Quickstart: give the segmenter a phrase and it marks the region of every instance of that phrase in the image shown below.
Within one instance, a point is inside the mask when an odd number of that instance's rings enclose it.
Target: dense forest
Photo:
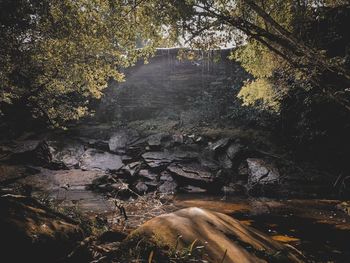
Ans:
[[[350,1],[344,0],[0,0],[0,217],[1,243],[5,244],[1,261],[8,262],[199,262],[348,262],[350,234],[350,71]]]

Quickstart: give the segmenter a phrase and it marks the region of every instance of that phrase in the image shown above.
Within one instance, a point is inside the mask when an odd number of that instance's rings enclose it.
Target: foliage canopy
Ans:
[[[165,13],[171,18],[167,20],[172,22],[170,28],[182,36],[182,41],[195,48],[216,48],[231,45],[240,47],[232,57],[241,62],[244,68],[256,78],[265,80],[249,82],[244,92],[257,93],[250,96],[241,96],[246,104],[254,104],[253,97],[263,101],[259,106],[275,108],[286,93],[287,83],[282,83],[280,77],[275,75],[295,76],[294,81],[298,82],[302,80],[306,89],[312,87],[346,109],[350,111],[350,100],[347,88],[350,83],[350,73],[341,57],[330,57],[325,51],[315,46],[305,34],[305,26],[312,21],[319,20],[323,10],[340,6],[349,6],[349,0],[336,0],[332,1],[322,0],[306,0],[302,1],[284,0],[182,0],[178,1],[166,1],[161,5],[166,6],[165,10],[178,10]],[[276,101],[270,100],[273,92]],[[261,95],[264,89],[266,96]],[[334,82],[338,83],[336,88]]]
[[[33,112],[34,116],[46,117],[49,122],[54,125],[59,125],[68,120],[76,119],[89,113],[88,106],[91,100],[100,98],[110,78],[121,81],[125,78],[121,69],[132,65],[140,58],[146,58],[152,54],[155,46],[159,45],[161,24],[150,15],[151,3],[119,0],[45,0],[41,1],[29,0],[2,0],[0,6],[0,35],[3,45],[0,51],[0,56],[2,63],[0,67],[0,106],[15,101],[28,106]]]
[[[349,95],[347,89],[350,82],[350,74],[341,58],[328,56],[325,51],[316,47],[305,38],[303,27],[310,17],[317,19],[320,9],[349,4],[348,0],[305,0],[301,1],[287,0],[110,0],[2,0],[0,8],[0,35],[3,45],[0,51],[1,64],[0,69],[0,108],[14,102],[27,106],[36,117],[45,117],[52,125],[58,125],[70,120],[89,114],[89,106],[92,100],[100,98],[110,78],[123,82],[122,69],[131,66],[140,58],[147,59],[154,51],[155,47],[172,45],[174,40],[178,40],[178,45],[206,49],[228,46],[240,46],[232,57],[241,62],[242,66],[255,78],[244,86],[239,96],[246,105],[257,105],[265,109],[279,110],[281,101],[292,86],[291,82],[296,83],[302,81],[305,89],[315,89],[350,111]]]

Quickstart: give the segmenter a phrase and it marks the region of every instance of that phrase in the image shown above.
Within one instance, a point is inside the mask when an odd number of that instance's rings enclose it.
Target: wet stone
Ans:
[[[178,151],[169,152],[171,151],[154,152],[147,152],[142,155],[143,158],[147,164],[149,166],[152,168],[163,167],[168,165],[172,162],[177,161],[188,161],[197,158],[198,154],[194,152],[178,150]]]
[[[89,139],[87,143],[88,143],[89,147],[95,148],[103,151],[108,151],[109,149],[109,142],[104,140],[101,140]]]
[[[16,141],[13,147],[10,148],[10,152],[14,153],[15,154],[23,153],[28,152],[34,151],[39,145],[39,144],[43,142],[40,140],[27,140],[23,141]]]
[[[233,144],[230,144],[226,151],[227,156],[232,160],[236,158],[239,153],[240,153],[243,148],[241,144],[235,143],[231,143]]]
[[[216,161],[212,158],[209,157],[211,156],[202,156],[199,160],[201,165],[204,167],[208,168],[210,170],[215,171],[219,169],[220,168],[218,162]]]
[[[22,178],[39,172],[39,171],[33,168],[29,168],[24,166],[0,164],[0,184],[6,184],[17,180]]]
[[[209,171],[199,164],[197,163],[189,163],[179,164],[175,163],[170,165],[167,169],[171,174],[180,178],[179,180],[183,179],[187,179],[187,180],[196,182],[209,183],[214,182],[215,176]]]
[[[101,170],[106,171],[108,170],[115,171],[121,168],[123,165],[121,158],[119,155],[117,155],[101,151],[99,151],[95,149],[89,149],[84,152],[84,153],[81,158],[80,163],[80,168],[83,170]]]
[[[169,165],[173,160],[174,159],[173,157],[170,153],[164,152],[147,152],[142,155],[142,156],[145,161],[147,164],[149,166],[153,168]]]
[[[224,154],[219,155],[218,159],[221,167],[225,169],[231,169],[233,164],[232,163],[231,159],[230,159],[226,153],[222,153]]]
[[[157,133],[159,134],[150,135],[147,139],[147,143],[150,147],[154,147],[161,146],[164,141],[169,138],[169,135],[164,133]]]
[[[141,169],[138,174],[139,176],[144,178],[148,180],[155,181],[156,181],[158,176],[157,174],[150,171],[146,169]]]
[[[167,181],[171,182],[174,181],[173,177],[171,175],[168,171],[163,171],[162,173],[161,171],[160,181]]]
[[[110,152],[111,151],[117,153],[125,153],[128,145],[133,143],[138,137],[138,135],[136,131],[132,130],[120,130],[118,131],[113,133],[108,142]]]
[[[272,165],[261,159],[250,158],[248,159],[247,160],[249,175],[248,180],[248,185],[265,184],[275,184],[279,182],[280,176],[278,170]]]
[[[148,187],[145,183],[140,181],[141,182],[138,182],[135,186],[136,191],[141,194],[146,193],[148,191]]]
[[[52,141],[48,142],[49,147],[52,157],[52,161],[54,162],[63,163],[66,167],[70,168],[74,168],[78,167],[79,163],[79,161],[85,150],[83,145],[80,143],[75,141],[65,142],[64,143],[60,141]]]
[[[176,144],[183,144],[184,142],[184,136],[181,134],[174,134],[172,137],[173,142]]]
[[[165,181],[165,182],[161,184],[158,188],[158,191],[162,193],[173,193],[175,192],[177,187],[177,183],[173,181]]]
[[[134,162],[132,163],[131,163],[121,168],[122,171],[128,175],[133,176],[135,176],[140,168],[141,162]]]

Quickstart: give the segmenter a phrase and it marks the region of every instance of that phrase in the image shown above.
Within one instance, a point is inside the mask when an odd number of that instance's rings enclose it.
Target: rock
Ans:
[[[177,184],[176,182],[172,181],[167,181],[163,182],[158,188],[158,191],[162,193],[172,193],[176,192]]]
[[[127,148],[126,151],[126,152],[129,156],[136,157],[138,158],[141,154],[145,152],[145,148],[150,148],[147,144],[147,137],[145,138],[138,138],[129,143]]]
[[[83,239],[83,232],[79,225],[71,219],[47,208],[42,205],[35,200],[29,197],[14,195],[6,195],[0,197],[0,229],[1,233],[0,237],[2,257],[5,261],[17,263],[15,262],[55,262],[60,258],[64,257],[73,249],[77,242]]]
[[[215,152],[224,148],[227,146],[230,140],[229,138],[223,138],[215,142],[210,144],[209,147],[210,150]]]
[[[173,177],[171,175],[168,171],[163,171],[162,173],[161,171],[160,181],[167,181],[171,182],[174,181]]]
[[[115,133],[113,134],[108,143],[110,151],[118,153],[124,153],[125,151],[125,149],[129,140],[128,133],[125,131],[121,131],[117,133]]]
[[[226,153],[223,153],[219,155],[218,159],[221,167],[225,169],[231,169],[233,165],[232,161],[231,160]]]
[[[144,181],[144,183],[148,186],[153,187],[157,187],[158,186],[158,182],[156,181],[146,181],[148,180]]]
[[[23,166],[13,165],[0,164],[0,185],[5,185],[14,182],[19,179],[35,174],[39,172],[40,171],[36,169]]]
[[[248,184],[252,186],[254,185],[261,184],[275,184],[279,182],[280,176],[278,170],[274,167],[263,160],[262,159],[248,158],[247,160],[249,175],[248,180]]]
[[[227,157],[232,160],[234,160],[241,151],[243,148],[243,146],[241,144],[237,143],[231,143],[227,149],[226,152]]]
[[[34,151],[43,141],[39,140],[26,140],[24,141],[16,141],[14,145],[10,150],[12,153],[17,154],[23,153],[30,152]]]
[[[4,159],[10,163],[19,164],[30,164],[40,166],[46,166],[51,163],[52,159],[51,153],[48,145],[46,141],[42,140],[28,140],[24,141],[17,141],[13,146],[7,147],[5,151],[6,155]]]
[[[140,240],[151,240],[156,238],[157,242],[163,246],[173,247],[177,243],[177,249],[180,251],[189,247],[195,242],[195,246],[204,246],[200,255],[205,255],[206,262],[242,263],[253,262],[304,262],[304,257],[295,250],[276,241],[255,229],[245,225],[229,216],[224,214],[203,209],[193,207],[180,210],[173,213],[161,215],[150,220],[134,231],[124,240],[126,247],[133,247],[137,244],[141,244]],[[155,257],[153,261],[157,262],[161,260]],[[157,255],[157,250],[154,254]],[[150,254],[146,253],[147,257]]]
[[[214,160],[214,156],[201,156],[199,159],[201,166],[205,167],[212,171],[216,171],[220,169],[220,167],[217,161]]]
[[[133,157],[126,155],[122,155],[121,158],[123,162],[128,163],[133,161]]]
[[[138,174],[140,176],[148,180],[155,181],[156,181],[158,176],[157,174],[150,171],[146,169],[141,169]]]
[[[145,161],[149,167],[154,168],[167,166],[169,164],[174,160],[174,158],[172,154],[167,152],[147,152],[143,154],[142,157]]]
[[[188,151],[182,151],[178,150],[180,151],[176,151],[170,152],[171,151],[155,152],[147,152],[142,155],[142,157],[145,161],[149,167],[154,168],[160,167],[164,167],[168,165],[172,162],[177,161],[191,160],[196,158],[199,154],[192,152]]]
[[[81,169],[86,170],[101,170],[106,171],[108,170],[115,171],[123,167],[123,164],[120,156],[113,154],[105,152],[100,151],[95,149],[87,149],[81,157],[79,165]]]
[[[164,141],[169,140],[169,135],[165,133],[156,133],[158,134],[154,134],[147,137],[147,144],[151,147],[157,147],[161,146],[164,142]]]
[[[66,187],[71,190],[78,189],[85,189],[85,187],[91,184],[96,180],[104,177],[104,173],[97,171],[82,171],[78,169],[51,171],[43,168],[39,174],[31,175],[19,180],[18,179],[18,183],[32,186],[35,189],[39,189],[46,192],[48,191],[53,193],[59,189],[62,189]]]
[[[184,142],[184,136],[181,134],[174,134],[172,137],[173,142],[176,144],[183,144]]]
[[[179,180],[184,180],[188,182],[197,183],[208,184],[214,182],[215,178],[215,177],[209,170],[204,168],[204,167],[197,163],[184,163],[182,164],[174,163],[170,165],[169,165],[167,169],[171,174],[179,178]]]
[[[132,130],[120,130],[116,132],[110,137],[110,138],[108,142],[110,152],[111,151],[117,153],[125,153],[126,149],[128,145],[133,143],[138,138],[138,134],[136,131]]]
[[[187,193],[203,193],[207,192],[207,190],[202,188],[190,185],[186,185],[188,186],[181,187],[181,191],[183,191]]]
[[[144,183],[148,188],[148,192],[154,191],[157,190],[158,184],[158,182],[154,181],[144,181]]]
[[[48,144],[46,141],[42,141],[33,152],[30,153],[30,155],[31,163],[36,165],[49,166],[52,161],[52,155]]]
[[[109,181],[104,179],[107,175],[103,172],[99,171],[83,171],[79,169],[65,170],[56,170],[54,171],[42,168],[40,173],[26,177],[17,181],[18,185],[26,185],[32,187],[33,196],[39,195],[54,200],[59,200],[61,204],[76,208],[83,212],[90,212],[103,213],[106,211],[113,211],[114,207],[101,195],[93,192],[89,188],[98,189],[96,185],[105,184],[107,188]]]
[[[147,192],[148,190],[148,186],[143,182],[139,181],[135,186],[136,191],[141,194],[143,194]]]
[[[109,149],[109,141],[101,140],[92,139],[88,139],[87,143],[89,147],[98,149],[104,151],[108,151]]]
[[[71,141],[67,143],[68,142],[54,141],[49,141],[48,143],[49,147],[52,157],[52,162],[61,163],[63,163],[65,167],[70,168],[77,168],[79,164],[79,161],[85,150],[84,146],[81,144],[77,142]]]
[[[129,164],[121,168],[123,169],[120,169],[128,175],[131,176],[135,176],[139,170],[141,165],[141,162],[133,162]]]
[[[173,161],[180,161],[178,162],[185,161],[189,161],[197,159],[199,156],[199,154],[190,147],[186,147],[188,148],[183,148],[175,149],[172,151]]]

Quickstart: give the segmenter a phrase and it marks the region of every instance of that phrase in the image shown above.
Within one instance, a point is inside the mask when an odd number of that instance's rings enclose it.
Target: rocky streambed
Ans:
[[[67,132],[52,132],[39,135],[27,135],[13,141],[2,142],[0,148],[0,181],[2,194],[20,194],[24,196],[33,196],[37,199],[60,207],[73,208],[96,220],[104,222],[113,230],[127,233],[154,217],[188,207],[198,207],[224,213],[240,220],[243,225],[250,225],[264,232],[274,240],[291,245],[299,250],[313,262],[342,262],[349,257],[347,245],[350,240],[350,229],[346,203],[336,200],[333,186],[334,178],[303,164],[293,162],[284,155],[277,154],[268,148],[235,136],[208,136],[200,133],[170,132],[140,132],[133,129],[94,124],[74,128]]]
[[[86,185],[92,190],[120,198],[128,197],[134,193],[143,194],[156,191],[162,193],[204,193],[230,195],[250,195],[284,197],[300,197],[332,194],[332,175],[324,176],[323,172],[302,167],[284,157],[260,149],[250,142],[234,137],[215,138],[194,133],[190,134],[175,132],[148,133],[141,134],[134,130],[126,128],[114,128],[107,126],[86,127],[82,126],[67,133],[53,133],[31,136],[0,144],[0,153],[3,172],[1,178],[2,185],[10,185],[15,181],[32,186],[34,191],[41,186],[51,189],[60,188],[75,190],[83,189]],[[16,169],[29,169],[34,176],[27,172],[20,176]],[[48,182],[39,183],[46,178]],[[19,177],[25,177],[18,181]]]

